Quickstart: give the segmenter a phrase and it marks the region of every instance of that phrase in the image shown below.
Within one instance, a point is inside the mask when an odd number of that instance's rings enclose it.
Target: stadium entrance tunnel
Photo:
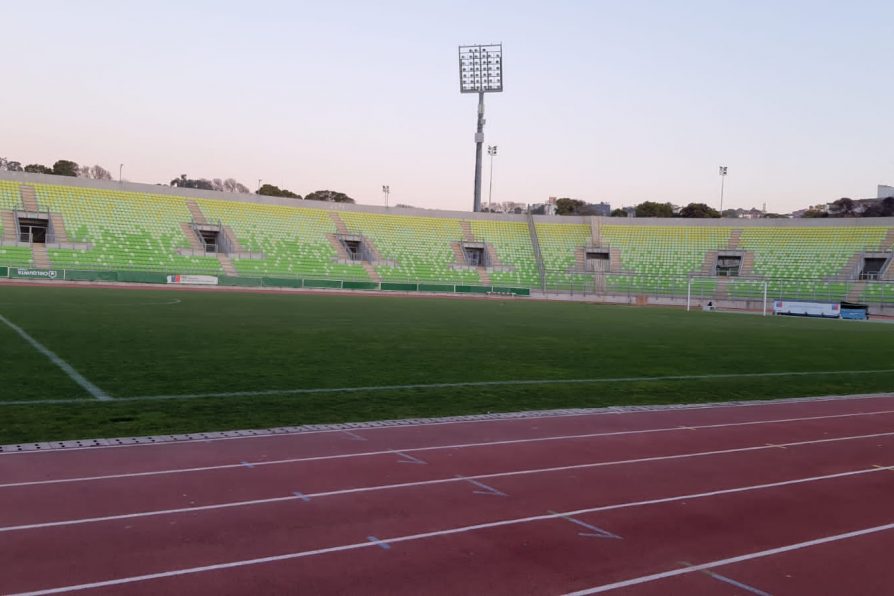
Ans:
[[[861,269],[858,277],[861,280],[879,280],[890,267],[889,262],[891,257],[872,255],[863,257]]]
[[[585,270],[592,272],[609,272],[611,269],[611,257],[609,249],[587,248],[585,254]]]
[[[19,241],[24,243],[45,244],[49,241],[49,219],[47,215],[41,214],[29,214],[26,216],[18,215],[17,220]]]
[[[715,275],[722,277],[739,277],[742,264],[742,255],[736,254],[718,254],[715,267]]]

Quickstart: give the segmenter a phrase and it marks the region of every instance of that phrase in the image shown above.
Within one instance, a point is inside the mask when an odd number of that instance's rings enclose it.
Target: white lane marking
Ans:
[[[675,570],[640,577],[568,593],[564,596],[584,596],[642,584],[686,574],[767,557],[858,537],[869,535],[894,529],[894,523],[882,525],[824,537],[765,550],[737,556]]]
[[[0,533],[121,520],[251,506],[290,501],[297,497],[308,502],[311,498],[318,498],[453,483],[465,481],[486,488],[496,496],[507,496],[506,494],[486,485],[482,485],[479,480],[548,473],[674,460],[768,450],[768,445],[757,446],[669,455],[541,468],[465,476],[458,475],[453,477],[410,482],[341,489],[311,493],[294,492],[289,496],[229,502],[217,504],[86,518],[12,526],[0,527]],[[894,436],[894,432],[811,440],[787,444],[792,447],[823,444],[845,441]],[[887,470],[891,468],[874,465],[873,469],[877,471]]]
[[[171,400],[217,397],[250,397],[330,393],[387,391],[392,390],[506,386],[621,383],[658,381],[777,377],[796,376],[819,376],[888,373],[894,373],[894,369],[869,369],[871,370],[803,371],[741,373],[728,373],[689,375],[678,375],[575,379],[508,380],[500,381],[479,381],[444,383],[346,387],[338,388],[307,388],[276,390],[246,391],[147,396],[125,397],[119,398],[115,401]]]
[[[421,428],[434,426],[458,424],[512,422],[559,418],[579,418],[593,416],[610,416],[640,414],[651,414],[683,411],[687,412],[714,409],[751,408],[767,408],[795,404],[806,404],[811,405],[824,402],[890,399],[894,394],[888,392],[842,395],[834,395],[738,401],[712,402],[693,404],[671,404],[648,406],[607,406],[599,408],[576,409],[567,413],[563,410],[509,412],[500,414],[474,415],[422,419],[377,421],[364,423],[351,423],[353,428],[365,430],[391,430],[399,428]],[[246,432],[244,435],[217,437],[194,436],[187,439],[163,438],[136,443],[93,445],[0,452],[0,456],[24,455],[89,450],[163,446],[265,438],[298,436],[342,432],[342,424],[308,425],[313,427],[330,426],[334,428],[314,429],[299,426],[294,432],[273,432],[278,429],[235,431],[227,432]],[[85,400],[67,399],[61,403],[77,403]],[[0,401],[0,407],[21,402]],[[105,441],[113,441],[117,439],[101,439]]]
[[[828,475],[808,477],[776,482],[654,499],[616,504],[519,518],[507,519],[390,538],[381,538],[379,542],[391,545],[431,538],[462,534],[482,530],[581,515],[590,513],[640,507],[790,486],[877,473],[882,470],[875,468],[868,468]],[[70,585],[18,594],[17,596],[36,596],[123,585],[146,581],[290,560],[373,547],[378,545],[368,541],[271,556],[147,574],[81,584]],[[741,557],[673,571],[667,577],[739,561]],[[652,580],[631,580],[634,584]],[[880,528],[894,528],[894,523]],[[586,594],[594,592],[583,591],[578,594]],[[864,529],[861,533],[872,533]],[[786,552],[779,549],[772,550]]]
[[[238,468],[248,463],[257,466],[281,465],[304,462],[333,460],[393,454],[399,450],[388,449],[384,450],[274,460],[265,460],[187,468],[178,468],[116,474],[19,482],[0,484],[0,488],[106,480],[113,479],[187,473]],[[630,435],[681,431],[679,426],[661,428],[551,436],[484,442],[419,447],[400,449],[402,453],[420,452],[531,443]],[[712,424],[693,427],[690,429],[711,429],[832,419],[873,416],[894,413],[894,410],[877,411],[819,416]]]
[[[764,591],[744,583],[718,573],[707,570],[701,570],[700,572],[713,579],[723,582],[759,596],[772,596],[772,595]],[[684,562],[679,563],[685,567],[692,567],[693,564],[684,561]]]
[[[112,399],[108,394],[91,382],[64,360],[35,339],[20,327],[13,323],[0,313],[0,322],[2,322],[15,332],[34,348],[45,356],[54,364],[62,370],[70,378],[79,385],[93,397],[98,400],[106,401]]]

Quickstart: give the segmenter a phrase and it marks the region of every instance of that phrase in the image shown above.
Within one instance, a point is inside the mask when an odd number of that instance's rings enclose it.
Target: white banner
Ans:
[[[773,303],[774,314],[787,315],[796,315],[835,318],[840,317],[840,304],[796,301],[786,301],[778,300]]]
[[[167,277],[167,283],[172,284],[206,285],[218,285],[218,279],[216,276],[200,275],[171,275]]]

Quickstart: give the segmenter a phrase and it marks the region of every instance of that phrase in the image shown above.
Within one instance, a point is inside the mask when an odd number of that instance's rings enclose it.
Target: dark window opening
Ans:
[[[858,279],[865,280],[874,280],[878,279],[883,270],[887,260],[886,258],[872,257],[866,257],[863,261],[863,265]]]
[[[44,244],[48,241],[48,221],[46,220],[23,218],[18,219],[19,227],[19,238],[21,242]]]
[[[480,247],[464,247],[467,264],[474,267],[483,266],[485,261],[484,254],[484,249]]]
[[[219,245],[218,241],[219,237],[219,232],[215,230],[200,230],[199,234],[205,248],[205,252],[210,253],[217,253]]]
[[[361,251],[361,241],[357,240],[344,240],[344,245],[348,254],[349,258],[352,260],[362,260]]]
[[[716,276],[734,277],[738,277],[740,272],[742,256],[730,255],[728,256],[718,256],[716,266]]]
[[[602,272],[606,272],[610,270],[610,255],[608,251],[601,250],[597,251],[593,250],[587,250],[585,257],[586,271]]]

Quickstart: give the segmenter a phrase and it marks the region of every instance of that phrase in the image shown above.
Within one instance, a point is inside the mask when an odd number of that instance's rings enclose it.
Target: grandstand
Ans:
[[[52,277],[56,279],[137,281],[163,284],[169,275],[206,275],[223,285],[346,288],[350,289],[532,294],[558,298],[582,295],[610,301],[671,304],[692,296],[729,303],[732,307],[754,307],[766,288],[769,298],[864,301],[880,308],[894,302],[894,266],[890,265],[894,241],[894,219],[742,220],[629,219],[511,215],[359,206],[29,174],[1,172],[0,185],[0,277]]]

